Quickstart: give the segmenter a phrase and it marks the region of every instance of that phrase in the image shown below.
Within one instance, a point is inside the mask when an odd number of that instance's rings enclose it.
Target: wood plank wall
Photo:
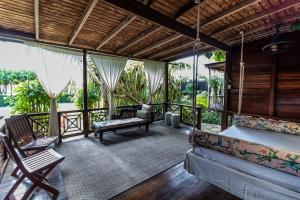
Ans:
[[[266,54],[261,51],[262,47],[270,42],[271,38],[256,41],[245,44],[244,50],[245,74],[244,94],[242,108],[242,113],[268,117],[271,118],[277,118],[295,121],[300,121],[300,31],[294,32],[285,34],[284,39],[294,41],[293,45],[289,51],[283,54],[276,56]],[[231,89],[228,93],[228,112],[237,112],[238,98],[239,76],[240,46],[234,46],[232,49],[232,60],[231,70],[229,70],[229,78],[231,81]]]

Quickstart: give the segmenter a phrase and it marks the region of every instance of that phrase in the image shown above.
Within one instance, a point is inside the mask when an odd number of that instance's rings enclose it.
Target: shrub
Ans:
[[[96,85],[93,83],[88,83],[88,108],[94,108],[99,107],[101,96],[100,92],[100,88]],[[76,93],[74,97],[74,101],[77,108],[79,109],[83,109],[83,89],[79,89]]]
[[[208,111],[207,110],[203,112],[202,115],[202,121],[203,123],[214,124],[220,125],[221,123],[221,114],[220,112]]]

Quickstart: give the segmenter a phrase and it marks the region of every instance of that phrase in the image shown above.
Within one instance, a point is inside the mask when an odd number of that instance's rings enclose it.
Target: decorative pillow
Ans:
[[[150,114],[152,107],[149,105],[143,104],[142,107],[142,111],[149,112]]]
[[[242,115],[241,116],[237,115],[234,115],[233,122],[234,125],[242,127],[251,128],[255,128],[257,129],[269,131],[281,133],[296,135],[300,135],[300,123],[291,122],[280,120],[269,119],[261,117],[246,116]]]
[[[149,120],[150,118],[150,112],[141,110],[137,110],[136,117],[143,119],[145,119]]]

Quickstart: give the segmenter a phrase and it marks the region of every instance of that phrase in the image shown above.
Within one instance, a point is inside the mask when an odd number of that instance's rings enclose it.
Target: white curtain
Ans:
[[[81,66],[80,62],[83,54],[82,52],[75,51],[49,46],[31,42],[26,42],[28,55],[32,65],[36,73],[39,80],[45,91],[50,97],[50,106],[49,129],[49,136],[58,136],[59,130],[58,124],[57,103],[57,98],[73,77],[75,71],[77,71]]]
[[[116,107],[114,97],[114,92],[116,88],[116,86],[118,82],[122,72],[126,64],[127,60],[127,58],[121,57],[114,57],[110,56],[100,55],[90,54],[92,60],[95,64],[97,68],[102,79],[107,87],[109,91],[108,97],[109,105],[109,118],[117,114],[116,109]]]
[[[163,62],[154,61],[148,60],[144,60],[144,70],[147,82],[149,98],[147,103],[150,104],[152,103],[152,99],[153,95],[159,88],[162,82],[162,79],[164,71],[165,63]]]

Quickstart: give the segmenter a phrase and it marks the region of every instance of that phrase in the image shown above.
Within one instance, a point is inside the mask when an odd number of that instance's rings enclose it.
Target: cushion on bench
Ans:
[[[140,118],[128,118],[126,119],[122,119],[110,120],[98,122],[94,122],[93,127],[93,129],[98,130],[107,129],[117,127],[115,128],[124,127],[133,124],[141,124],[145,123],[145,120]]]

